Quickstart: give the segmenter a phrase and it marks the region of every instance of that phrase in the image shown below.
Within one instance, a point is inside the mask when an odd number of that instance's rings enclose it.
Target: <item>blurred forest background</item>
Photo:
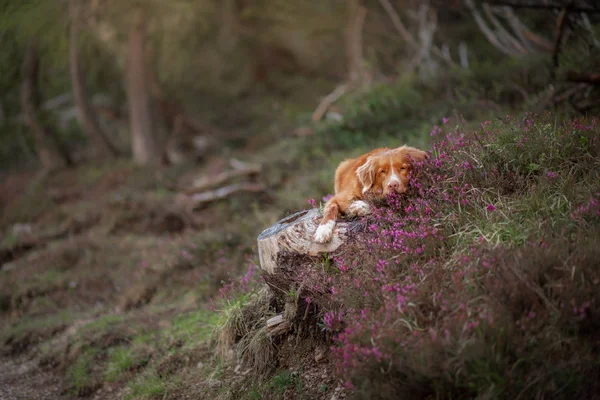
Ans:
[[[306,358],[303,352],[282,354],[278,366],[255,374],[213,353],[214,333],[225,328],[240,304],[228,299],[225,316],[209,310],[211,299],[217,297],[222,284],[242,274],[255,258],[255,240],[259,232],[287,214],[307,206],[306,200],[330,193],[336,164],[373,147],[408,144],[429,149],[432,129],[446,121],[463,129],[478,129],[483,121],[513,115],[552,113],[557,122],[600,115],[600,3],[591,0],[0,0],[0,253],[1,395],[11,398],[241,398],[329,398],[346,395],[344,386],[333,381],[333,367],[317,361],[312,375],[293,374],[290,366]]]

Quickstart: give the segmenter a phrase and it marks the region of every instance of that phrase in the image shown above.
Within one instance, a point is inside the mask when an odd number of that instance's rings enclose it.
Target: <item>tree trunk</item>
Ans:
[[[52,170],[64,167],[72,164],[71,160],[67,152],[61,145],[54,134],[43,126],[37,119],[38,106],[40,102],[38,90],[39,55],[38,55],[36,39],[34,38],[27,47],[22,66],[22,72],[23,80],[20,94],[21,106],[24,117],[25,124],[29,127],[34,137],[36,150],[43,167],[48,170]]]
[[[349,81],[352,83],[361,83],[368,78],[368,72],[365,65],[365,61],[363,57],[363,30],[365,18],[368,10],[363,6],[359,0],[348,0],[348,17],[345,35],[345,47],[348,64],[348,69]]]
[[[72,88],[75,101],[80,113],[83,123],[84,130],[93,142],[96,150],[103,155],[114,156],[118,155],[118,151],[109,140],[101,128],[99,124],[94,111],[90,105],[85,86],[84,75],[80,63],[77,41],[79,33],[78,30],[78,14],[76,6],[72,1],[71,6],[70,47],[70,69]]]
[[[145,55],[145,26],[143,12],[139,9],[135,12],[133,25],[129,34],[127,77],[127,94],[129,106],[130,129],[132,138],[133,161],[141,165],[156,165],[160,163],[162,158],[154,131],[148,67]]]

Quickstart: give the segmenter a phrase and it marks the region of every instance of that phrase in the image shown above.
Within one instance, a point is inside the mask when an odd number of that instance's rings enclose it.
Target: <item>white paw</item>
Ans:
[[[346,211],[346,215],[350,217],[357,216],[364,216],[370,213],[371,212],[371,208],[370,207],[366,202],[358,200],[351,203]]]
[[[314,237],[314,241],[318,243],[325,243],[331,240],[333,234],[333,230],[335,225],[335,221],[333,220],[323,224],[319,225],[315,233]]]

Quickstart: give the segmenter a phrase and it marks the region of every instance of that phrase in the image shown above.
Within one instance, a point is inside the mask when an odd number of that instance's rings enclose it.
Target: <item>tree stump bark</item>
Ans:
[[[336,251],[346,240],[349,226],[353,226],[357,222],[349,222],[337,221],[332,240],[323,244],[314,242],[313,237],[322,217],[318,209],[301,211],[284,218],[262,232],[258,238],[258,247],[261,269],[270,274],[277,274],[282,255],[294,254],[314,257],[322,253],[330,253]]]
[[[285,304],[283,313],[267,321],[267,332],[272,337],[282,335],[301,323],[311,319],[309,307],[314,310],[319,306],[317,298],[310,305],[303,299],[307,296],[313,297],[318,294],[309,290],[312,268],[322,268],[325,261],[324,252],[330,260],[343,253],[355,251],[354,242],[360,241],[366,224],[361,219],[337,220],[332,240],[326,243],[315,243],[313,239],[314,234],[322,218],[321,212],[317,209],[301,211],[284,218],[262,232],[257,238],[260,264],[265,282],[272,290],[273,295],[279,304]]]

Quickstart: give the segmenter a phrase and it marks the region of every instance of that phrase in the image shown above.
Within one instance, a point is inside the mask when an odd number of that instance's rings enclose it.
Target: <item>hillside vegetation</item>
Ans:
[[[461,118],[460,103],[454,106],[435,99],[436,90],[403,81],[376,88],[346,103],[343,122],[322,122],[313,136],[282,139],[248,160],[264,160],[265,176],[285,176],[276,190],[267,196],[244,195],[197,212],[191,222],[172,210],[175,195],[149,172],[129,164],[88,166],[30,182],[24,194],[13,200],[3,217],[4,227],[14,227],[3,238],[3,247],[26,243],[27,234],[15,231],[14,223],[27,224],[39,236],[57,226],[66,228],[68,236],[28,250],[4,267],[0,276],[3,317],[3,354],[33,360],[63,379],[55,395],[138,398],[322,398],[341,395],[362,398],[447,398],[540,396],[589,398],[596,393],[599,368],[598,305],[600,218],[600,126],[596,117],[565,118],[549,112],[538,114],[517,112],[468,122]],[[327,259],[305,272],[305,281],[289,293],[287,304],[275,304],[261,279],[254,250],[256,234],[287,213],[317,203],[329,192],[336,162],[376,145],[399,145],[405,143],[429,149],[431,156],[413,175],[412,189],[406,196],[390,198],[365,220],[371,240],[342,259]],[[286,337],[271,341],[265,333],[265,320],[291,304],[304,309],[309,303],[310,326],[298,326]],[[173,167],[160,173],[181,182],[188,178]],[[168,221],[186,221],[183,226]]]
[[[379,1],[347,2],[369,10],[358,63],[348,66],[346,2],[294,2],[176,1],[171,8],[157,0],[148,3],[148,41],[156,44],[154,66],[159,87],[152,100],[165,100],[179,115],[207,122],[192,134],[208,138],[208,151],[171,165],[140,165],[126,152],[112,159],[91,156],[89,139],[77,123],[60,128],[58,112],[41,111],[37,116],[74,155],[75,165],[50,171],[35,171],[34,138],[22,122],[18,104],[22,42],[30,36],[19,23],[37,17],[30,30],[50,33],[40,38],[42,61],[54,54],[59,61],[41,71],[41,89],[50,98],[70,90],[65,35],[51,15],[68,21],[68,13],[38,0],[23,5],[7,0],[13,16],[1,40],[10,44],[0,62],[13,67],[0,81],[7,119],[1,127],[0,240],[0,397],[20,399],[422,399],[600,399],[600,85],[568,78],[570,72],[589,80],[600,65],[595,25],[575,14],[556,65],[549,50],[506,56],[483,40],[468,8],[450,4],[440,7],[440,30],[419,63]],[[306,208],[321,207],[332,193],[335,167],[343,160],[376,148],[406,145],[427,150],[431,157],[415,167],[409,192],[373,204],[374,213],[359,220],[361,235],[342,256],[325,255],[310,265],[300,264],[289,290],[266,285],[260,268],[255,241],[262,230],[288,215]],[[139,2],[89,2],[83,53],[92,92],[108,92],[116,115],[126,113],[123,78],[129,22],[127,10],[139,9]],[[257,167],[247,180],[259,187],[190,208],[186,190],[231,169],[232,165]],[[428,11],[429,2],[395,2],[419,43],[438,15]],[[101,121],[117,147],[124,151],[132,142],[124,114]],[[543,37],[553,37],[556,10],[522,18]],[[447,35],[454,57],[461,41],[470,51],[467,67],[439,56]],[[344,79],[347,91],[315,122],[314,109]],[[293,321],[288,332],[270,337],[265,322],[280,313]],[[351,68],[361,69],[360,82],[351,81]],[[252,75],[264,67],[273,67],[265,78]],[[162,126],[156,134],[171,135],[178,130]],[[305,27],[297,14],[312,20]]]

